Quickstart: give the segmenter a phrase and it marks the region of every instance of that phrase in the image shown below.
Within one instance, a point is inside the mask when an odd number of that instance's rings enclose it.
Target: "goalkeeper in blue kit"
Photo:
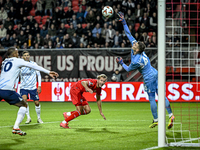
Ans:
[[[136,40],[131,34],[124,18],[124,16],[122,12],[119,12],[118,15],[120,17],[119,21],[121,21],[123,25],[124,29],[126,35],[130,41],[132,45],[131,50],[131,63],[128,67],[126,64],[125,65],[122,58],[121,57],[117,57],[116,60],[127,72],[137,69],[143,75],[144,81],[144,88],[148,95],[151,108],[151,111],[154,119],[152,123],[152,124],[148,127],[153,128],[158,125],[158,121],[157,106],[155,99],[155,94],[158,93],[158,72],[156,69],[151,66],[149,58],[147,56],[144,51],[145,49],[145,45],[143,42],[137,41]],[[170,104],[167,98],[165,98],[165,102],[166,108],[168,112],[169,116],[169,120],[168,129],[170,129],[173,125],[175,118],[173,114],[171,109]]]

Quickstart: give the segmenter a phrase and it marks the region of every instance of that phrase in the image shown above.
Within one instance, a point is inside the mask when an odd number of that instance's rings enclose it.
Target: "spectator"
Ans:
[[[29,21],[26,16],[23,16],[23,19],[21,23],[22,24],[22,28],[24,31],[27,26],[28,25],[30,25]]]
[[[0,0],[0,9],[2,6],[3,8],[5,4],[4,0]]]
[[[5,29],[3,23],[1,26],[0,33],[0,40],[2,40],[6,37],[7,31],[6,27]]]
[[[93,25],[94,27],[94,23],[96,19],[96,17],[93,11],[94,10],[90,10],[86,16],[86,18],[85,18],[87,23],[90,23],[92,27]]]
[[[82,35],[80,39],[80,43],[84,44],[83,45],[83,47],[86,47],[88,45],[88,41],[86,36],[83,34]]]
[[[139,27],[137,32],[139,33],[140,37],[141,37],[143,32],[147,32],[147,28],[144,23],[141,23],[140,27]]]
[[[53,46],[53,45],[52,41],[49,41],[48,44],[49,45],[45,48],[50,49],[56,48]]]
[[[99,23],[97,23],[95,27],[92,31],[92,36],[95,37],[96,37],[96,33],[100,33],[99,34],[101,33],[101,28]]]
[[[7,35],[8,33],[11,38],[12,36],[14,33],[14,31],[12,25],[9,25],[8,29],[7,30]]]
[[[23,17],[26,16],[28,16],[24,14],[24,10],[23,7],[21,7],[19,12],[17,9],[16,14],[17,12],[16,17],[17,17],[16,20],[17,18],[17,23],[21,23],[22,24]]]
[[[92,46],[94,43],[93,44],[94,37],[92,35],[91,31],[89,31],[87,36],[88,44],[88,45]]]
[[[53,24],[51,19],[49,18],[47,18],[45,25],[48,31],[49,30],[50,30],[52,24]],[[54,26],[55,28],[55,25]]]
[[[20,32],[20,35],[17,36],[18,40],[19,47],[21,48],[26,41],[26,35],[24,35],[24,31],[22,29]]]
[[[74,27],[72,23],[70,23],[70,28],[67,29],[67,35],[68,33],[70,37],[74,35],[73,34],[77,31],[74,29]]]
[[[27,0],[26,2],[25,0],[23,6],[25,15],[28,16],[29,15],[32,8],[32,4],[31,0]]]
[[[34,26],[36,22],[36,20],[32,17],[34,16],[29,16],[29,24],[31,29],[33,30]]]
[[[18,22],[17,27],[14,31],[14,32],[16,35],[17,37],[19,35],[21,30],[23,30],[21,28],[21,24],[19,23]]]
[[[98,33],[96,33],[96,37],[95,37],[93,42],[96,43],[97,43],[97,44],[99,48],[103,48],[105,44],[105,39],[101,37],[102,36]]]
[[[133,26],[135,22],[135,18],[136,19],[134,12],[133,14],[132,11],[129,9],[128,8],[127,14],[125,16],[126,21],[128,25],[132,25]]]
[[[145,11],[144,14],[142,18],[140,23],[144,23],[148,30],[149,24],[149,18],[147,17],[147,13]]]
[[[11,10],[10,9],[13,5],[12,1],[11,3],[10,0],[6,0],[6,3],[4,4],[4,8],[7,13]]]
[[[11,46],[10,43],[10,35],[8,34],[6,34],[6,36],[2,41],[2,46],[6,49],[7,49]]]
[[[153,12],[153,16],[151,17],[150,18],[150,25],[149,29],[153,31],[153,32],[157,32],[157,17],[156,12]]]
[[[43,0],[38,0],[35,5],[35,8],[36,16],[43,16],[44,14],[44,10],[43,12],[45,5],[44,7],[45,4]]]
[[[117,46],[121,47],[120,46],[123,41],[122,37],[119,33],[119,31],[116,31],[115,35],[113,37],[113,43],[115,47],[119,47]]]
[[[99,23],[101,28],[103,27],[104,23],[104,22],[101,18],[99,14],[97,17],[96,15],[96,19],[94,23],[94,25],[95,27],[97,23]]]
[[[48,33],[48,31],[45,25],[43,25],[41,31],[40,29],[40,34],[44,39]]]
[[[15,33],[13,33],[13,34],[10,38],[10,46],[14,46],[16,42],[17,44],[18,42],[18,40]]]
[[[0,14],[0,21],[1,23],[5,23],[6,20],[8,16],[7,12],[4,10],[4,7],[1,7]]]
[[[87,36],[89,31],[91,32],[92,31],[92,27],[91,27],[90,23],[87,23],[87,26],[83,29],[83,33]]]
[[[66,24],[67,24],[67,19],[65,17],[65,12],[63,8],[64,7],[60,7],[59,15],[60,19],[60,22]]]
[[[24,1],[18,0],[14,0],[13,3],[14,11],[16,11],[21,10],[19,9],[23,7],[23,6],[22,2]]]
[[[70,37],[69,34],[66,34],[63,39],[63,42],[62,42],[65,46],[65,48],[72,48],[74,45],[73,41]]]
[[[40,36],[40,33],[37,33],[35,38],[35,42],[33,43],[39,43],[37,44],[41,47],[44,47],[44,41],[43,37]]]
[[[149,37],[147,33],[148,32],[143,32],[141,37],[139,41],[141,41],[146,45],[148,41]]]
[[[112,27],[112,25],[109,25],[106,33],[106,43],[107,41],[112,48],[113,45],[113,38],[116,32],[115,31]]]
[[[24,50],[28,49],[27,43],[26,42],[22,45],[21,49],[26,49]]]
[[[59,37],[56,37],[55,41],[53,42],[53,46],[56,47],[58,43],[62,43],[61,42]]]
[[[8,18],[9,16],[11,23],[12,21],[15,26],[17,24],[16,19],[16,11],[14,11],[14,7],[12,6],[10,9],[9,13],[8,14]]]
[[[33,49],[34,47],[34,42],[33,38],[31,34],[28,34],[28,38],[26,44],[27,42],[27,46],[29,49]]]
[[[45,15],[49,15],[48,12],[49,10],[50,12],[50,16],[52,16],[53,9],[55,6],[55,0],[45,0],[46,5],[45,6]]]
[[[152,17],[153,12],[151,11],[153,11],[150,4],[148,3],[146,8],[144,8],[145,12],[147,13],[147,17]]]
[[[143,10],[140,6],[140,3],[139,5],[138,3],[137,8],[135,11],[136,20],[134,21],[137,23],[141,22],[141,20],[144,14]]]
[[[36,22],[33,29],[32,28],[32,33],[34,37],[35,37],[38,32],[40,35],[40,28],[37,22]]]
[[[121,73],[120,74],[118,69],[116,69],[111,78],[112,81],[115,82],[119,82],[123,81],[123,77]]]
[[[151,47],[157,47],[157,39],[156,35],[153,35],[151,38],[152,43],[151,41]]]
[[[83,33],[83,29],[81,24],[79,23],[77,26],[76,32],[79,37],[81,37]]]
[[[55,40],[56,36],[56,30],[54,24],[51,24],[51,28],[48,30],[48,34],[52,40],[53,42]]]
[[[104,23],[104,25],[101,31],[101,36],[105,39],[106,39],[106,35],[107,31],[108,27],[107,29],[108,24],[106,23]]]
[[[12,26],[13,29],[13,25],[14,27],[12,20],[11,22],[9,17],[7,17],[6,22],[5,20],[4,26],[7,30],[9,26]]]
[[[52,41],[52,40],[49,35],[50,34],[46,34],[46,37],[44,39],[44,48],[47,48],[48,46],[49,41],[53,42]]]
[[[61,23],[61,27],[57,30],[57,37],[58,35],[59,39],[62,39],[65,34],[67,33],[67,29],[65,27],[64,23]]]
[[[69,0],[61,0],[61,7],[67,7],[68,5]]]
[[[105,2],[105,6],[109,6],[113,7],[113,2],[114,1],[108,0]]]
[[[82,0],[82,3],[81,3],[83,11],[85,11],[87,7],[86,4],[86,0]]]
[[[35,43],[34,48],[35,49],[40,49],[39,45],[37,44],[39,43]]]
[[[136,32],[134,28],[134,26],[130,25],[128,26],[130,31],[132,35],[135,35],[135,31]]]
[[[79,10],[76,15],[77,21],[77,22],[82,24],[83,22],[84,24],[84,12],[82,8],[82,5],[81,7],[80,5]]]
[[[73,46],[78,48],[80,44],[80,37],[77,36],[76,31],[71,38],[74,44],[75,45]]]
[[[62,43],[57,43],[56,48],[57,49],[63,49],[62,45],[60,44]]]
[[[60,11],[57,6],[55,9],[54,7],[55,11],[53,13],[52,19],[56,27],[57,30],[60,25],[61,21]]]
[[[72,18],[70,20],[70,25],[72,23],[75,30],[77,29],[77,21],[75,13],[73,16],[72,14]]]
[[[74,13],[71,7],[68,7],[68,10],[66,12],[64,17],[67,19],[67,22],[69,25],[70,21],[70,17],[71,19]]]

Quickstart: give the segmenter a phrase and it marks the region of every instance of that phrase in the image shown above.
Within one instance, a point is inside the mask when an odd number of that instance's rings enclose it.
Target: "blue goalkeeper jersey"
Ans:
[[[142,74],[144,79],[144,83],[147,83],[153,81],[157,78],[158,74],[157,70],[151,66],[151,65],[150,61],[148,57],[145,53],[145,52],[140,53],[142,54],[136,54],[135,56],[132,48],[131,50],[131,64],[129,66],[125,66],[127,65],[125,64],[122,65],[125,70],[129,72],[130,71],[137,69],[138,69],[138,71]],[[131,35],[131,34],[127,25],[125,24],[126,25],[122,25],[124,26],[124,30],[132,45],[138,41]]]

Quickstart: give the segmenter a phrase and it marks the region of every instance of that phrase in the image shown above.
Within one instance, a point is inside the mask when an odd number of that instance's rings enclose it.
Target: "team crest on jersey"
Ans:
[[[89,86],[93,85],[93,83],[89,81]]]

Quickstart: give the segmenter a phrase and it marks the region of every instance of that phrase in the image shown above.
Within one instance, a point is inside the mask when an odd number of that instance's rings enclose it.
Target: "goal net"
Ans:
[[[171,130],[166,130],[166,143],[170,146],[198,147],[200,147],[200,46],[200,4],[199,0],[166,0],[166,80],[167,90],[166,96],[170,99],[171,103],[172,110],[175,117],[175,121],[174,125]]]

